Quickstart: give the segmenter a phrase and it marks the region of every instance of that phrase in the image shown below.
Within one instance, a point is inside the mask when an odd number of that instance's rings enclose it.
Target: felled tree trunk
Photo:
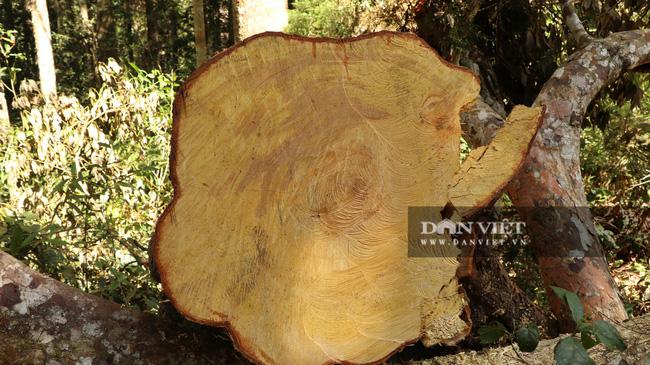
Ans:
[[[67,364],[246,364],[227,341],[218,337],[218,332],[195,327],[184,327],[173,321],[162,321],[152,315],[121,307],[117,304],[85,293],[37,273],[4,252],[0,251],[0,364],[40,364],[57,362]]]
[[[541,108],[516,107],[490,146],[475,149],[459,167],[460,109],[478,96],[478,83],[468,71],[447,64],[420,39],[412,35],[384,32],[347,40],[315,39],[268,33],[253,37],[213,58],[190,77],[175,99],[171,167],[175,197],[157,224],[153,253],[165,292],[182,315],[198,323],[228,327],[239,349],[256,362],[270,364],[370,363],[380,361],[407,344],[420,340],[427,345],[456,343],[467,334],[466,300],[458,285],[458,249],[450,245],[416,247],[419,258],[410,257],[407,239],[409,206],[439,207],[427,218],[441,220],[443,207],[452,206],[454,220],[466,217],[489,205],[519,169],[541,118]]]

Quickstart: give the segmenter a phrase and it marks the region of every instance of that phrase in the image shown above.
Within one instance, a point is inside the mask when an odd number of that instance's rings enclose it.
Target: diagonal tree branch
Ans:
[[[573,0],[561,0],[562,11],[566,24],[573,36],[576,41],[578,48],[582,47],[591,41],[591,38],[585,29],[581,21],[577,15],[576,10],[573,4]]]
[[[603,39],[594,40],[572,55],[566,65],[557,69],[551,78],[543,87],[534,104],[546,106],[546,111],[542,124],[536,136],[526,161],[518,177],[511,182],[508,191],[520,214],[525,218],[534,249],[536,250],[554,314],[565,324],[563,329],[570,330],[572,322],[561,300],[548,289],[551,285],[578,292],[588,314],[595,318],[625,319],[627,315],[610,274],[590,213],[580,170],[580,140],[581,124],[589,104],[602,88],[618,78],[622,73],[650,62],[650,29],[617,33]],[[567,229],[561,234],[557,232],[563,227],[556,222],[544,221],[544,217],[535,213],[533,207],[563,207],[561,220]]]
[[[522,217],[531,212],[531,207],[548,206],[581,207],[575,210],[576,218],[567,217],[574,229],[583,233],[574,239],[568,234],[559,240],[549,239],[548,234],[557,230],[559,226],[551,224],[537,224],[535,217],[528,215],[527,222],[534,246],[539,253],[542,272],[547,286],[554,285],[579,292],[590,313],[597,317],[608,317],[620,320],[626,317],[624,309],[608,270],[601,246],[598,241],[585,193],[580,168],[580,127],[588,106],[602,88],[619,78],[623,72],[640,70],[650,64],[650,30],[639,30],[614,34],[604,39],[595,39],[571,56],[568,62],[557,70],[544,86],[534,104],[547,106],[543,122],[520,174],[511,184],[508,190]],[[487,144],[494,135],[494,128],[499,126],[499,122],[490,118],[496,114],[479,103],[468,108],[462,116],[464,136],[473,147]],[[565,323],[571,323],[561,301],[549,291],[553,313]],[[572,247],[586,255],[585,259],[567,260],[556,253]],[[584,253],[584,247],[591,252]]]

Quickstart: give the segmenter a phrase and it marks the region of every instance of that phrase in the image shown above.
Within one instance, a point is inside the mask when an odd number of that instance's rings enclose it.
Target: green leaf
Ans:
[[[56,186],[53,188],[53,192],[57,193],[62,192],[63,192],[67,182],[65,179],[62,179],[62,180],[58,182]]]
[[[598,320],[593,323],[593,331],[599,341],[605,345],[609,350],[624,350],[626,346],[620,334],[616,328],[610,323],[606,321],[602,320]]]
[[[593,336],[590,332],[589,329],[583,329],[581,332],[581,342],[583,346],[585,349],[589,349],[596,345],[598,342]]]
[[[584,308],[579,298],[576,293],[567,290],[559,287],[551,286],[553,290],[558,296],[564,300],[564,302],[568,305],[572,315],[572,318],[578,326],[584,319]]]
[[[478,330],[479,335],[481,344],[492,344],[498,342],[506,333],[507,335],[507,330],[504,325],[499,322],[493,322],[492,324],[480,327]]]
[[[573,337],[567,337],[558,342],[554,350],[554,357],[556,365],[589,365],[593,363],[584,347],[580,341]]]
[[[520,350],[526,352],[531,352],[535,350],[539,342],[540,334],[536,325],[532,324],[527,324],[529,325],[519,328],[515,333],[515,340],[518,345]]]

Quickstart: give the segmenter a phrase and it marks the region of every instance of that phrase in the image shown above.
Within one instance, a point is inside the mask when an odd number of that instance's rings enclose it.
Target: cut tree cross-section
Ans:
[[[455,183],[472,184],[455,175],[463,172],[459,164],[460,109],[478,97],[479,83],[470,72],[446,63],[424,42],[414,35],[384,32],[346,40],[310,39],[269,32],[254,37],[216,56],[193,74],[175,98],[171,166],[175,197],[157,224],[153,254],[166,293],[180,313],[193,321],[214,326],[227,326],[238,349],[257,363],[282,364],[371,363],[381,361],[407,344],[422,340],[426,345],[455,343],[467,335],[466,300],[457,282],[457,248],[442,245],[434,257],[409,258],[407,254],[407,214],[409,206],[445,207],[450,201],[450,187]],[[490,178],[471,192],[473,201],[486,207],[517,170],[538,125],[542,110],[521,107],[527,114],[516,121],[529,129],[524,138],[497,138],[494,143],[517,144],[504,149],[494,145],[487,159]],[[508,163],[496,164],[500,154],[518,152],[519,156],[507,156]],[[481,171],[481,157],[475,156],[471,170]],[[508,126],[498,133],[508,133]]]

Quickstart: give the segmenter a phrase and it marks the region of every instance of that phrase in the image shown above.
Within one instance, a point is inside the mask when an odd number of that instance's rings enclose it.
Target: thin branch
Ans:
[[[587,32],[577,14],[572,0],[561,0],[562,12],[567,26],[575,39],[577,43],[578,48],[582,48],[592,40],[591,36]]]

